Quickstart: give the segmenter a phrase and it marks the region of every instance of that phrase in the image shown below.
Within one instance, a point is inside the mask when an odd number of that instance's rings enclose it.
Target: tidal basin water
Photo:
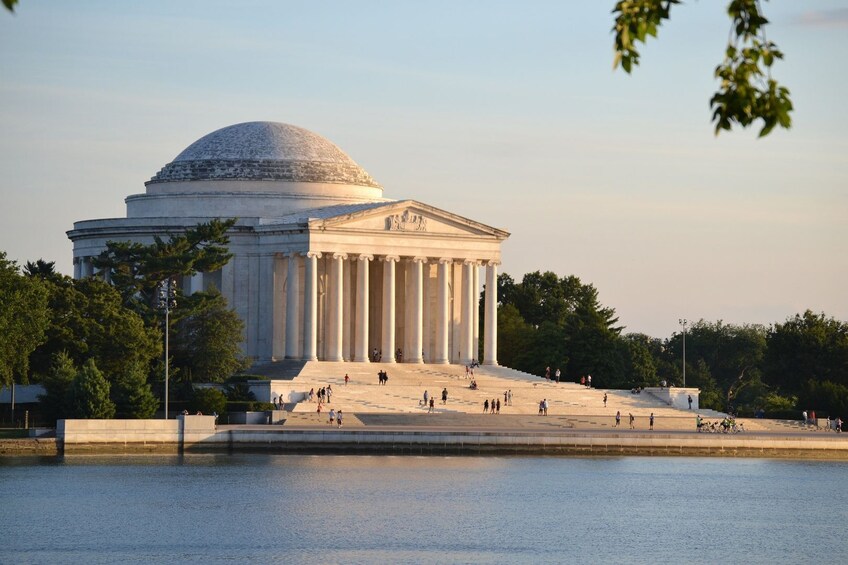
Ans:
[[[848,561],[848,463],[838,462],[705,458],[434,457],[222,454],[174,456],[70,456],[62,459],[0,458],[0,563],[278,562],[283,563],[571,563],[787,563]]]

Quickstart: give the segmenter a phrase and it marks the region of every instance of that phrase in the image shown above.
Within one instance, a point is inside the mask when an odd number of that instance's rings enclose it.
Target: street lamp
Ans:
[[[689,322],[687,319],[682,319],[682,317],[679,321],[679,325],[682,326],[683,332],[683,388],[686,388],[686,346],[685,348],[686,340],[686,333]]]
[[[165,312],[165,349],[164,353],[165,369],[164,415],[165,419],[168,419],[169,393],[169,319],[170,311],[176,307],[176,294],[177,284],[175,278],[169,278],[159,283],[159,297],[158,306]]]

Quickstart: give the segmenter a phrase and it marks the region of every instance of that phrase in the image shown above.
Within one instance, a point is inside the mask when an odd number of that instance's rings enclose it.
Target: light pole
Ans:
[[[689,322],[687,319],[682,319],[682,317],[679,321],[679,325],[682,326],[683,332],[683,388],[686,388],[686,333]]]
[[[164,412],[164,418],[168,420],[169,394],[169,317],[171,309],[176,308],[176,280],[170,277],[159,284],[159,308],[165,311],[165,348],[164,353],[165,373]]]

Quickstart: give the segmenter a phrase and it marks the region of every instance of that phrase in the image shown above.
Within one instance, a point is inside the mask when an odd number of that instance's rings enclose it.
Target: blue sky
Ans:
[[[536,269],[576,275],[599,288],[602,303],[615,307],[627,329],[664,337],[678,329],[678,317],[769,324],[808,308],[848,320],[848,115],[842,102],[848,87],[848,1],[765,1],[769,37],[787,54],[773,74],[793,92],[794,127],[758,141],[754,130],[713,135],[708,102],[717,85],[711,75],[723,52],[729,29],[723,2],[694,1],[672,9],[672,19],[642,51],[642,64],[632,76],[612,71],[611,0],[560,2],[435,1],[181,2],[72,2],[23,0],[15,15],[0,14],[0,248],[20,262],[44,257],[71,273],[71,245],[64,234],[76,220],[124,216],[124,197],[144,191],[143,182],[197,138],[223,126],[251,120],[281,121],[305,127],[335,142],[384,185],[386,197],[416,199],[510,231],[501,269],[516,278]]]

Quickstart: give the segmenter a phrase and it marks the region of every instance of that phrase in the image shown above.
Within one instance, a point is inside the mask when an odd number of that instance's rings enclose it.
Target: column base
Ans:
[[[484,360],[482,364],[482,365],[487,366],[498,366],[500,365],[496,362],[498,361],[494,361],[488,360],[490,361]]]
[[[448,364],[450,363],[448,359],[439,359],[432,361],[432,364]]]
[[[345,361],[343,357],[329,357],[325,359],[325,361],[330,362],[343,362]]]
[[[414,364],[423,364],[424,362],[423,358],[419,358],[417,359],[407,359],[403,362],[405,363]]]
[[[310,357],[304,357],[300,360],[305,361],[318,361],[318,360],[317,356],[312,356]]]

